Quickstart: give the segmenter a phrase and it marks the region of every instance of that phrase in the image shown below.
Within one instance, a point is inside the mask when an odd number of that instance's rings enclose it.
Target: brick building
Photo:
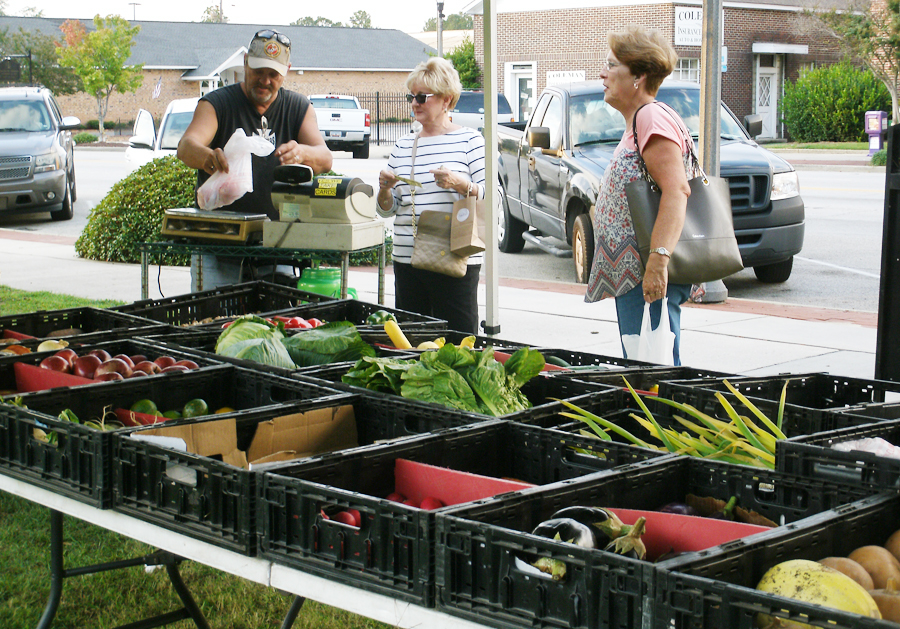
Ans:
[[[135,93],[111,95],[106,121],[126,123],[132,121],[140,108],[146,109],[158,120],[171,100],[199,96],[217,87],[243,80],[243,54],[253,35],[267,25],[134,21],[141,29],[136,37],[129,64],[143,64],[144,82]],[[394,93],[406,91],[405,80],[414,66],[437,51],[399,30],[317,27],[275,26],[292,40],[291,68],[283,86],[305,94],[324,93]],[[9,17],[0,16],[0,29],[35,31],[60,39],[62,34],[59,28],[65,19]],[[57,98],[65,115],[78,116],[83,121],[98,119],[95,97],[82,93]],[[93,29],[92,21],[84,21],[86,28]]]
[[[555,81],[597,79],[608,50],[606,38],[608,32],[629,24],[639,23],[667,34],[679,55],[679,64],[674,74],[678,78],[699,82],[703,7],[700,2],[662,0],[658,2],[577,0],[558,0],[552,9],[545,9],[546,3],[530,0],[500,1],[497,5],[497,75],[500,92],[505,94],[521,120],[530,113],[537,97],[546,85]],[[722,98],[739,119],[748,114],[760,113],[764,120],[763,138],[782,138],[783,131],[778,112],[784,81],[796,81],[802,68],[838,62],[842,57],[836,40],[818,28],[814,21],[803,15],[803,9],[824,6],[821,0],[742,0],[733,3],[725,0],[723,4],[723,37],[725,70],[722,74]],[[475,48],[477,61],[483,68],[484,52],[482,2],[477,0],[464,9],[475,16]]]

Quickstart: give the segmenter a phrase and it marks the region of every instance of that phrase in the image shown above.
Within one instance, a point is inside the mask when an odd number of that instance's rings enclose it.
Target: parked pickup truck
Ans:
[[[508,253],[519,253],[527,240],[558,256],[573,256],[576,282],[587,283],[595,242],[591,217],[600,187],[601,178],[625,129],[625,121],[620,113],[605,103],[602,81],[587,81],[549,87],[543,91],[528,123],[498,126],[500,195],[502,204],[498,228],[499,250]],[[720,175],[729,181],[735,232],[745,268],[752,267],[759,281],[770,283],[785,282],[792,272],[793,256],[801,251],[804,236],[805,214],[797,176],[791,165],[751,140],[762,130],[759,116],[746,116],[743,127],[723,103],[721,110]],[[672,106],[682,117],[696,140],[699,129],[700,86],[695,83],[664,81],[656,98]]]
[[[367,109],[362,109],[357,98],[351,96],[329,94],[325,95],[313,95],[309,97],[316,112],[318,126],[329,149],[335,151],[351,151],[354,159],[367,159],[369,155],[369,143],[371,126],[370,113]]]

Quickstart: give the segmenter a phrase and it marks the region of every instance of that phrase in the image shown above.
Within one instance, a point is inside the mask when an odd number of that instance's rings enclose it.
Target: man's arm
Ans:
[[[228,164],[223,149],[212,149],[208,146],[213,140],[218,129],[218,122],[215,110],[209,102],[201,100],[196,107],[192,120],[178,144],[177,157],[189,167],[212,174],[218,170],[228,172]]]
[[[282,164],[304,164],[310,166],[317,175],[331,170],[333,161],[332,153],[326,146],[317,124],[317,118],[313,107],[311,103],[304,118],[297,138],[278,147],[274,154],[280,158]]]

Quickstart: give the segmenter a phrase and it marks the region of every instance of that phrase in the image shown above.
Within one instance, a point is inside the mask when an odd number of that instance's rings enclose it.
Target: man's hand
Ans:
[[[224,151],[218,148],[211,151],[204,162],[202,170],[211,175],[218,171],[228,173],[228,163]]]
[[[279,159],[281,164],[304,164],[305,154],[308,147],[298,144],[295,140],[291,140],[275,149],[275,154]]]

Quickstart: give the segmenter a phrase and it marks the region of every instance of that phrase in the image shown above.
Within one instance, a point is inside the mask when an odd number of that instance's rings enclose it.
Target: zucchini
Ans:
[[[560,358],[552,355],[548,355],[544,357],[546,363],[560,367],[572,369],[572,365]]]

